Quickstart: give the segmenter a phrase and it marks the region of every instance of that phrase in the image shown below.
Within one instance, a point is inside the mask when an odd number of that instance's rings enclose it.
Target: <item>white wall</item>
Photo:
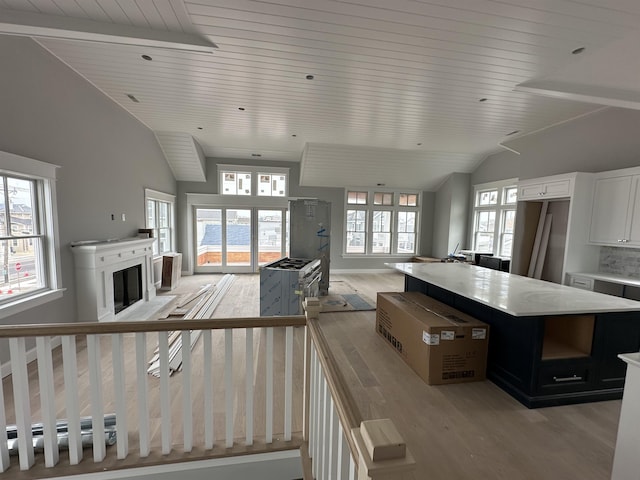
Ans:
[[[131,236],[145,225],[144,187],[175,194],[176,183],[152,132],[93,86],[29,38],[0,36],[0,150],[59,165],[57,190],[62,279],[63,287],[67,289],[62,299],[4,320],[5,324],[40,323],[76,321],[75,281],[73,260],[69,245],[70,241]],[[111,221],[110,214],[126,213],[126,221]],[[0,344],[0,363],[6,349]]]
[[[457,245],[459,250],[467,248],[467,224],[470,188],[470,174],[454,173],[448,178],[435,195],[435,207],[433,225],[433,242],[432,253],[434,257],[443,258],[454,251]]]
[[[536,134],[527,136],[507,142],[508,146],[520,152],[520,156],[506,151],[488,157],[471,175],[471,185],[512,178],[527,179],[575,171],[596,172],[636,166],[640,165],[640,111],[617,108],[606,108],[590,115],[547,129]]]

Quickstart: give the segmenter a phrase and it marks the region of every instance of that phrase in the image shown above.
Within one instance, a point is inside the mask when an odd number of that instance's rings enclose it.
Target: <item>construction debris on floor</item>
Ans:
[[[213,285],[209,284],[204,286],[197,292],[188,295],[179,302],[176,307],[168,316],[179,317],[183,319],[206,319],[211,318],[215,310],[235,279],[235,275],[228,274],[223,276],[217,285]],[[169,376],[175,372],[181,370],[182,364],[182,340],[181,331],[169,332]],[[149,362],[148,373],[156,377],[160,377],[160,371],[159,348],[156,348],[153,356]],[[191,330],[190,341],[190,348],[192,351],[201,334],[201,330]]]

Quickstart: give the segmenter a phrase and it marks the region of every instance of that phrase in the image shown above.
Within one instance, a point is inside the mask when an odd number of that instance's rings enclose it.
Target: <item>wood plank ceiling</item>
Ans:
[[[569,66],[580,63],[588,65],[590,55],[601,63],[603,49],[636,38],[640,30],[640,3],[635,0],[281,0],[260,1],[246,0],[0,0],[1,9],[59,18],[89,20],[112,26],[124,25],[162,32],[180,32],[199,36],[219,46],[213,54],[101,42],[35,37],[43,46],[165,139],[193,137],[208,157],[301,161],[301,184],[317,186],[373,186],[377,183],[427,190],[435,189],[450,172],[471,172],[488,155],[502,150],[498,144],[596,110],[608,102],[581,98],[583,102],[542,96],[515,89],[521,83],[550,78]],[[610,78],[624,61],[607,55]],[[194,153],[186,158],[167,158],[173,164],[201,161]],[[193,168],[180,179],[204,180]],[[571,54],[577,48],[585,48],[581,54]]]

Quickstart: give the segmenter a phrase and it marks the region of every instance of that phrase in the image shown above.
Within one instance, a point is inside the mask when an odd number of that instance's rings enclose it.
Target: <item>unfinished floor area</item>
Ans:
[[[603,480],[610,478],[621,401],[612,401],[529,410],[489,381],[441,386],[427,386],[375,332],[375,311],[321,313],[319,323],[344,382],[363,419],[391,418],[401,432],[418,463],[414,479],[572,479]],[[220,318],[257,316],[259,311],[259,275],[236,275],[235,280],[213,315]],[[358,293],[375,300],[377,292],[403,290],[403,275],[390,273],[332,275],[332,281],[346,282]],[[181,299],[205,285],[218,283],[223,275],[195,275],[182,278],[175,290],[161,294],[175,297],[158,313],[156,318],[169,316]],[[260,398],[263,337],[259,331],[254,335],[256,399],[254,412],[256,435],[260,435],[264,398]],[[303,328],[296,328],[294,335],[294,398],[303,398]],[[178,372],[171,377],[173,425],[178,432],[182,423],[180,381]],[[244,336],[234,335],[234,382],[240,384],[244,381]],[[216,438],[223,433],[223,395],[220,386],[213,399],[220,407],[215,416]],[[39,400],[36,368],[30,376],[33,418],[38,418]],[[150,416],[155,419],[152,442],[159,442],[159,398],[150,400]],[[104,382],[105,404],[111,403],[109,361],[110,349],[104,348],[105,361]],[[89,412],[86,370],[79,366],[81,400],[87,416]],[[61,418],[65,416],[62,373],[55,369],[56,394],[61,393],[57,411]],[[13,399],[10,382],[5,378],[4,398],[9,424],[13,417]],[[234,425],[242,426],[245,414],[242,393],[235,398]],[[224,342],[214,337],[216,371],[223,372]],[[302,401],[295,401],[293,432],[301,432]],[[21,472],[13,468],[0,478],[35,478],[33,471]],[[283,399],[276,371],[274,395],[275,412]],[[174,453],[169,457],[157,457],[155,461],[189,460],[189,456]],[[151,357],[158,341],[150,335],[147,354]],[[136,408],[132,405],[129,421],[136,423]],[[91,470],[91,454],[85,454],[84,464]],[[194,411],[196,429],[202,412]],[[201,341],[193,350],[194,358],[200,353]],[[275,342],[283,342],[283,334],[276,333]],[[135,466],[136,453],[132,452],[130,463]],[[199,395],[197,382],[194,382],[194,395]],[[133,448],[137,440],[135,436],[129,440]],[[276,364],[273,371],[285,368]],[[61,463],[67,454],[61,451]],[[156,378],[149,376],[150,385]],[[59,474],[69,474],[62,469]]]

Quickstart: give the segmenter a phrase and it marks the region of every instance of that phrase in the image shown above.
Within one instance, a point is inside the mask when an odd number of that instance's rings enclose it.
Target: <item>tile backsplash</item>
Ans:
[[[599,272],[616,274],[629,277],[636,277],[640,278],[640,249],[636,249],[615,247],[600,247]]]

